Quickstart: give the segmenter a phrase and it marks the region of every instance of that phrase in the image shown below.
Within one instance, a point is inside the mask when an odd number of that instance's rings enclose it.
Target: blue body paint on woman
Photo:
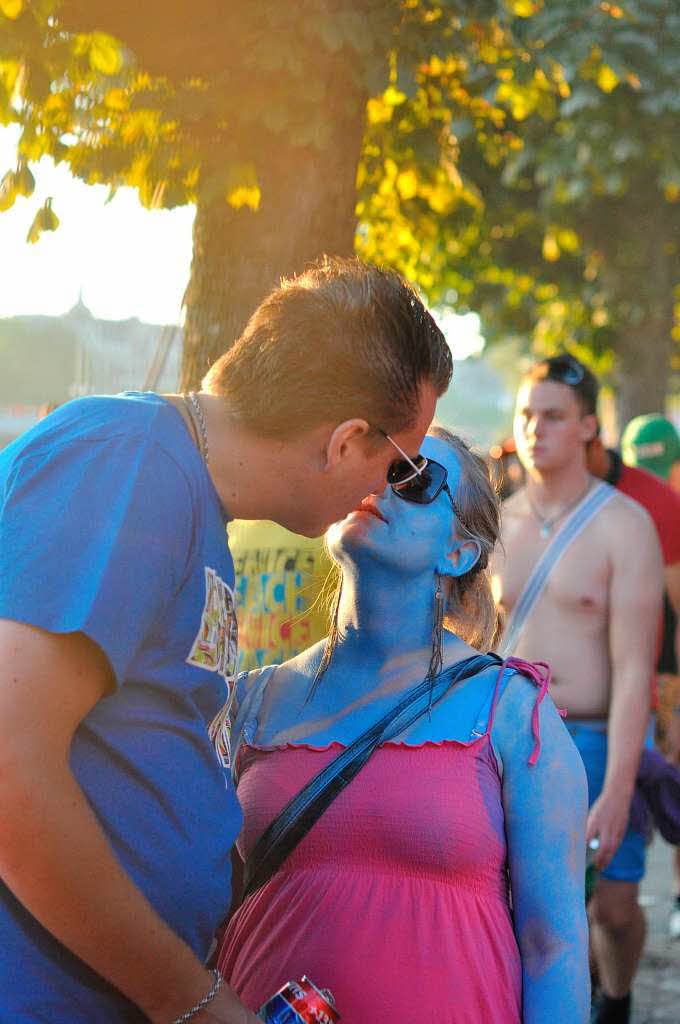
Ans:
[[[550,699],[521,671],[492,667],[452,688],[445,698],[397,740],[380,748],[269,882],[246,900],[231,922],[221,952],[220,967],[248,1005],[257,1006],[286,979],[304,973],[333,991],[344,1020],[377,1024],[491,1021],[531,1024],[552,1020],[586,1022],[589,1010],[587,935],[583,892],[586,785],[581,761]],[[245,856],[284,803],[341,748],[372,724],[431,671],[437,644],[437,590],[444,596],[446,615],[441,652],[444,670],[489,644],[494,623],[486,565],[498,531],[498,511],[483,464],[460,442],[442,432],[426,438],[421,453],[445,469],[445,485],[426,503],[443,473],[431,466],[432,482],[367,496],[360,508],[329,530],[328,547],[342,574],[332,636],[280,666],[241,676],[234,711],[241,776],[239,790],[246,821],[239,849]]]

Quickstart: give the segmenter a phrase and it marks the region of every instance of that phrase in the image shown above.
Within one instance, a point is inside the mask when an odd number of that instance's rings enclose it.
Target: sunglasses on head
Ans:
[[[578,386],[584,380],[585,374],[584,367],[575,359],[569,355],[565,355],[554,361],[550,366],[549,378],[565,384],[572,387]]]
[[[449,489],[447,469],[439,463],[422,455],[411,459],[387,433],[381,430],[381,434],[395,447],[402,457],[392,462],[387,471],[387,481],[396,496],[410,503],[425,505],[432,503],[442,491],[445,491],[455,514],[462,524],[462,514]]]

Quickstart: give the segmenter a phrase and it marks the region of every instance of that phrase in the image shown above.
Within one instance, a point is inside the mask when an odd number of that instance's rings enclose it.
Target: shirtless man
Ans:
[[[594,1022],[629,1021],[631,984],[644,941],[645,921],[637,902],[638,884],[644,872],[645,836],[628,827],[629,808],[649,716],[649,681],[653,668],[663,578],[661,554],[654,526],[646,511],[616,491],[560,556],[512,651],[518,657],[549,662],[553,672],[552,695],[558,707],[568,710],[567,724],[584,761],[588,778],[590,807],[586,839],[600,838],[596,862],[601,871],[590,906],[591,943],[601,985]],[[527,484],[504,505],[503,545],[493,562],[495,596],[506,617],[512,610],[536,562],[573,509],[597,484],[586,468],[586,446],[596,433],[597,380],[576,360],[566,354],[537,363],[523,381],[518,392],[514,428],[518,454],[527,472]]]

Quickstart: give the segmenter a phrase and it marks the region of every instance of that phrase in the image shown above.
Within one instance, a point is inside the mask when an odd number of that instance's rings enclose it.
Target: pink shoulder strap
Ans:
[[[501,685],[504,674],[507,669],[512,669],[528,677],[539,689],[532,713],[532,729],[534,740],[534,746],[528,764],[533,765],[537,762],[541,748],[539,721],[539,707],[548,690],[552,675],[549,665],[543,662],[530,662],[514,657],[510,657],[504,661],[500,668],[496,682],[491,710],[486,734],[490,734]],[[559,710],[559,714],[564,718],[566,711]]]

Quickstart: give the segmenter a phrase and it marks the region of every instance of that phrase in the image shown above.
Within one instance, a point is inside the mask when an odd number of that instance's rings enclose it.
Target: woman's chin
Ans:
[[[341,556],[343,553],[361,549],[370,543],[370,537],[372,533],[372,517],[365,513],[350,513],[346,518],[332,525],[325,534],[327,548],[332,557]],[[375,520],[376,525],[380,520]]]

